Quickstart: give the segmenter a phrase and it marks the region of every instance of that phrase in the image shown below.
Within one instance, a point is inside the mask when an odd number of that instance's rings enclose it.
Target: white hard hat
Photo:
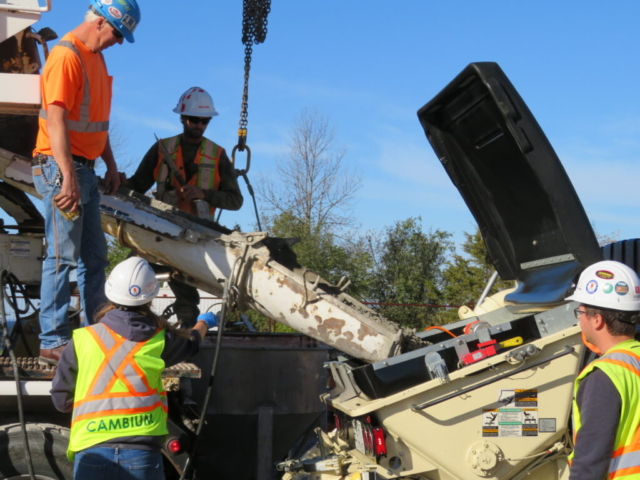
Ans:
[[[190,87],[180,98],[177,105],[173,110],[173,112],[183,115],[189,116],[206,117],[213,117],[218,115],[218,113],[215,109],[212,97],[203,89],[199,87]]]
[[[116,304],[126,306],[138,306],[146,304],[150,302],[157,296],[160,286],[151,267],[147,261],[140,257],[131,257],[116,265],[109,276],[105,285],[105,293],[108,299]]]
[[[634,270],[622,263],[608,260],[595,263],[584,270],[580,277],[574,293],[565,300],[576,301],[590,306],[599,307],[622,311],[640,311],[640,279]]]

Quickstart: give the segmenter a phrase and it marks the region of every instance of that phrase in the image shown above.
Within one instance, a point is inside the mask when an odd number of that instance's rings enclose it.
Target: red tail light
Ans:
[[[377,427],[373,429],[374,444],[375,452],[375,456],[387,456],[387,450],[384,432],[383,428]]]
[[[182,452],[183,451],[183,447],[181,443],[178,439],[172,439],[167,442],[166,449],[172,454],[176,455]]]

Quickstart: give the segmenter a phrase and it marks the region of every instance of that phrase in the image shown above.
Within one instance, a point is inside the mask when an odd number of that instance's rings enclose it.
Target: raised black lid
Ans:
[[[477,221],[491,259],[502,279],[524,281],[544,266],[566,262],[573,263],[572,267],[564,263],[566,277],[603,258],[593,231],[580,201],[561,163],[544,133],[520,96],[497,63],[472,63],[434,98],[418,111],[418,117],[434,150]]]

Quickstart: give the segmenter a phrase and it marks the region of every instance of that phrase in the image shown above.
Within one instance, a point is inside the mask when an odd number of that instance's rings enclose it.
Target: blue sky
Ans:
[[[494,61],[500,64],[532,111],[558,153],[597,231],[605,235],[619,230],[619,239],[639,237],[640,222],[635,201],[640,170],[637,158],[640,153],[640,91],[637,87],[640,2],[629,0],[606,2],[591,0],[461,0],[455,1],[273,0],[266,43],[254,47],[249,100],[249,145],[253,151],[250,178],[255,185],[262,175],[270,175],[277,161],[286,153],[289,131],[300,110],[311,107],[331,119],[339,146],[347,147],[346,164],[360,171],[364,182],[355,203],[361,230],[378,229],[411,216],[422,216],[424,226],[450,231],[459,242],[463,231],[473,231],[474,220],[437,160],[417,120],[416,112],[472,61]],[[104,53],[114,81],[113,118],[123,138],[119,159],[133,169],[154,141],[153,134],[163,137],[179,133],[181,125],[172,110],[182,92],[195,84],[211,92],[220,115],[211,122],[206,135],[230,151],[235,144],[242,88],[244,48],[241,42],[242,1],[191,0],[187,2],[139,0],[143,19],[136,33],[136,43],[113,47]],[[61,36],[81,22],[88,1],[53,0],[53,8],[35,27],[50,26]],[[241,212],[225,212],[221,220],[228,225],[239,223],[245,231],[253,229],[253,211],[248,196]]]

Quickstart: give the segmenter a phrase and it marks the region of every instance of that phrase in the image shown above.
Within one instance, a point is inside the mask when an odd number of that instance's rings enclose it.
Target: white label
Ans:
[[[16,240],[11,240],[10,252],[11,256],[22,257],[29,257],[31,252],[30,245],[30,241]]]
[[[366,455],[366,452],[364,442],[362,425],[360,421],[355,420],[353,423],[354,430],[355,444],[357,450]]]

